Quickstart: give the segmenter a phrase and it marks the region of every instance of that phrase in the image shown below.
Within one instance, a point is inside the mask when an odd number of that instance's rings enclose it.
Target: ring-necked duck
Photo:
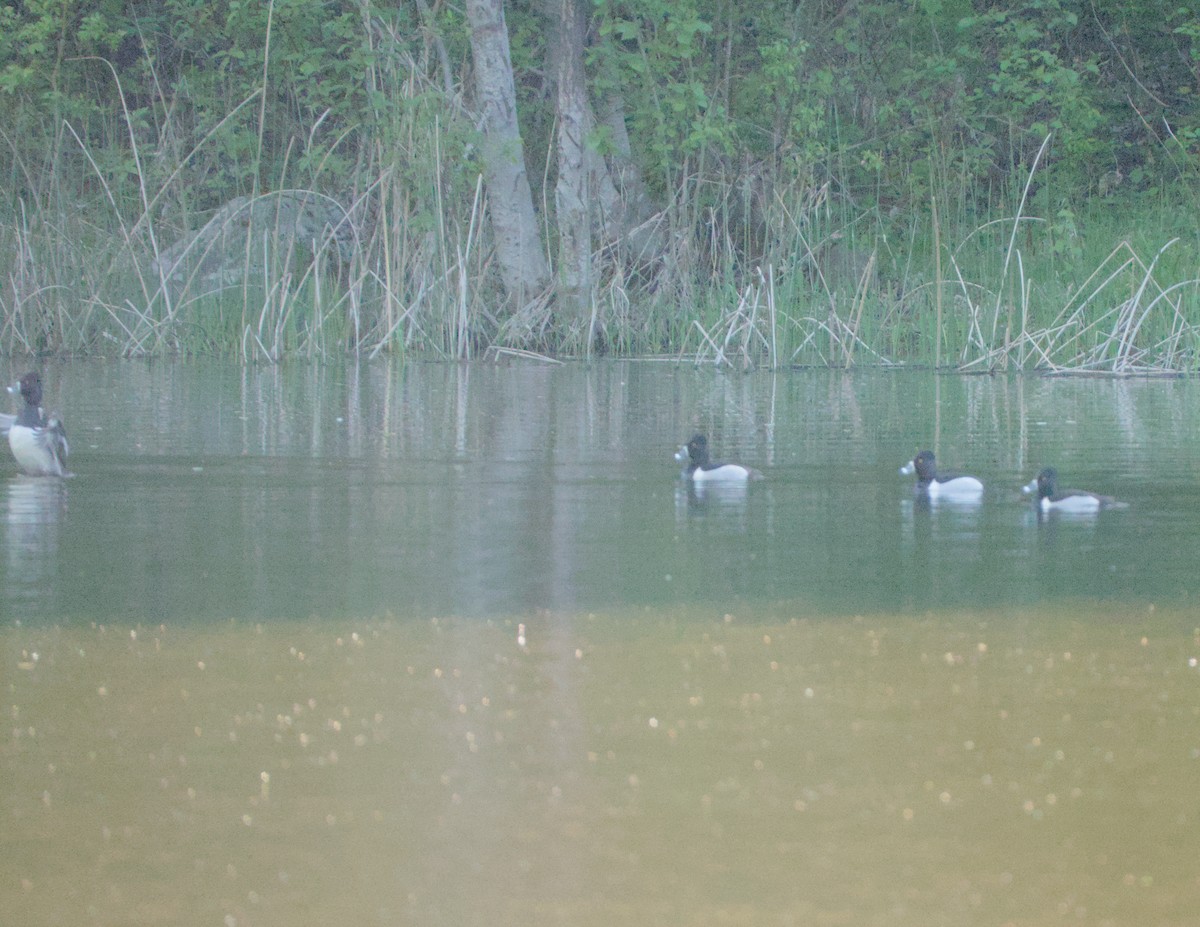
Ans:
[[[960,498],[975,498],[983,493],[983,483],[973,476],[952,474],[939,475],[936,469],[935,456],[932,451],[923,450],[899,470],[902,475],[911,475],[915,473],[917,477],[916,490],[927,492],[930,497],[949,496]]]
[[[755,470],[738,464],[711,461],[706,437],[698,433],[676,452],[675,459],[680,462],[688,462],[683,474],[687,478],[698,482],[709,481],[737,481],[742,482],[762,478],[762,474]]]
[[[26,403],[7,430],[10,447],[20,469],[29,476],[67,476],[66,465],[69,448],[64,427],[57,418],[46,419],[40,404],[42,399],[42,387],[40,375],[36,372],[30,372],[21,377],[19,381],[7,389],[12,393],[19,393]]]
[[[1037,504],[1042,512],[1057,511],[1082,514],[1093,513],[1105,508],[1125,508],[1127,503],[1119,502],[1112,497],[1079,490],[1068,489],[1060,492],[1057,488],[1057,471],[1051,466],[1039,472],[1036,478],[1021,489],[1026,494],[1036,494]]]

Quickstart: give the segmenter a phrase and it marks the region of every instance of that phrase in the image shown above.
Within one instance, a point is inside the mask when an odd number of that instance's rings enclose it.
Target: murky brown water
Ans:
[[[594,614],[531,613],[517,619],[326,622],[157,627],[126,625],[0,629],[5,734],[0,741],[0,875],[6,923],[17,925],[514,925],[965,925],[1187,925],[1200,909],[1200,612],[1102,605],[826,619],[781,602],[729,615],[639,608]]]

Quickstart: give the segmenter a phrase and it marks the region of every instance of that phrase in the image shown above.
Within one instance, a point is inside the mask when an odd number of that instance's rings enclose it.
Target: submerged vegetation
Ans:
[[[543,4],[375,4],[367,0],[278,0],[263,4],[185,0],[116,5],[87,0],[39,0],[0,9],[0,350],[11,353],[216,354],[255,360],[410,351],[460,359],[507,348],[558,353],[668,354],[733,365],[922,364],[973,370],[1034,367],[1119,372],[1200,368],[1200,12],[1178,0],[1154,0],[1120,8],[1068,0],[868,2],[859,4],[621,0]],[[512,146],[487,145],[478,14],[483,6],[505,19],[523,172],[529,178],[538,253],[552,274],[536,292],[515,292],[494,224],[499,195],[486,184],[490,159],[513,157]]]

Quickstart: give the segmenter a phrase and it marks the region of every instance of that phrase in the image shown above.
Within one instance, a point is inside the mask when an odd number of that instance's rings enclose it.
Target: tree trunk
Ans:
[[[606,239],[624,238],[628,258],[636,266],[650,263],[667,248],[666,230],[658,210],[650,199],[645,183],[632,156],[631,146],[625,122],[625,113],[623,99],[614,93],[606,97],[602,105],[601,123],[610,129],[613,151],[609,159],[609,170],[606,174],[606,188],[614,204],[611,210],[613,231]]]
[[[559,239],[558,293],[560,311],[577,321],[589,318],[592,306],[593,289],[589,170],[587,144],[592,125],[583,62],[583,51],[586,23],[581,0],[551,0],[550,9],[556,28],[555,41],[551,45],[552,67],[557,87],[557,123],[558,173],[555,191],[556,218]]]
[[[509,44],[502,0],[467,0],[466,9],[471,31],[471,40],[477,101],[482,116],[484,175],[487,186],[489,207],[502,279],[514,308],[520,308],[543,291],[549,280],[549,268],[542,249],[532,197],[524,162],[523,146],[517,119],[516,100]]]

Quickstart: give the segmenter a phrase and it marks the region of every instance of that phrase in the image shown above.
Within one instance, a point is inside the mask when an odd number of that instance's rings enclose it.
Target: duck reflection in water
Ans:
[[[58,567],[59,530],[67,509],[67,481],[49,480],[21,475],[6,481],[4,498],[2,543],[5,551],[9,588],[5,594],[13,592],[12,586],[27,586],[31,595],[44,595],[54,584]]]
[[[675,493],[676,522],[679,527],[685,527],[689,524],[705,524],[722,532],[730,530],[740,534],[748,529],[749,498],[751,494],[745,482],[707,482],[695,483],[689,480],[676,486]]]

